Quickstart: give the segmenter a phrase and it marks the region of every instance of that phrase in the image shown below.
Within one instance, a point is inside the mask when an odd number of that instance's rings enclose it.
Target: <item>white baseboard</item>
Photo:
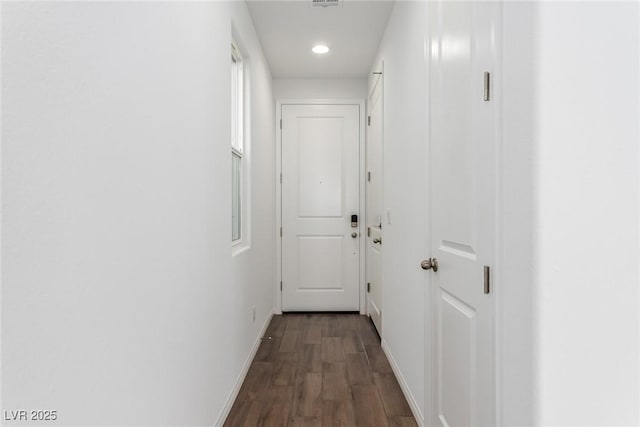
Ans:
[[[214,425],[217,427],[222,427],[236,399],[259,347],[261,342],[261,338],[265,335],[267,329],[274,314],[274,310],[272,309],[263,325],[245,362],[233,388],[217,420]]]
[[[387,357],[404,395],[407,401],[419,427],[424,427],[424,417],[416,400],[411,392],[407,383],[399,368],[397,363],[384,339],[382,339],[381,342],[382,349]]]

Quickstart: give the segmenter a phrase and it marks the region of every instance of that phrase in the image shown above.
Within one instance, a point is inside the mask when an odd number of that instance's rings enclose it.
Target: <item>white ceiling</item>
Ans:
[[[311,7],[311,0],[278,1],[262,0],[251,0],[247,3],[274,78],[359,78],[368,76],[377,49],[393,6],[393,1],[377,0],[344,0],[340,6],[320,7]],[[317,44],[326,44],[331,50],[327,55],[314,55],[310,49]]]

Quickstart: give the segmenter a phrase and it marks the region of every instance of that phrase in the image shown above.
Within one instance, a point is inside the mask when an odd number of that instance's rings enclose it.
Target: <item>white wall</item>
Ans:
[[[639,395],[638,284],[639,153],[640,81],[639,6],[636,2],[566,2],[506,3],[504,13],[503,218],[503,370],[502,375],[503,425],[637,425],[639,421]]]
[[[277,78],[273,80],[273,88],[275,99],[338,99],[363,100],[367,98],[367,79],[308,79],[304,78],[294,79],[290,78],[286,79],[279,79]]]
[[[274,309],[275,271],[275,153],[274,141],[275,133],[275,102],[272,90],[272,80],[268,64],[263,54],[261,46],[246,6],[244,2],[232,2],[231,12],[236,42],[242,50],[245,74],[249,72],[249,85],[248,92],[250,96],[248,108],[251,127],[245,134],[244,161],[250,172],[250,176],[245,176],[249,184],[245,189],[250,193],[247,236],[240,248],[234,250],[232,265],[232,277],[231,288],[234,294],[234,299],[227,322],[232,328],[233,348],[235,352],[228,367],[235,376],[240,371],[245,363],[251,363],[247,358],[255,340]],[[256,307],[256,321],[252,321],[252,307]]]
[[[427,34],[426,16],[426,2],[396,2],[371,72],[380,71],[379,64],[384,60],[384,207],[390,213],[391,223],[383,222],[383,291],[382,300],[383,338],[386,349],[399,368],[401,379],[408,386],[409,398],[418,410],[418,421],[422,424],[425,413],[425,363],[424,358],[429,349],[424,340],[425,324],[425,296],[428,275],[420,267],[420,261],[428,255],[427,162],[427,83],[428,79],[425,46]]]
[[[212,425],[219,417],[259,331],[273,305],[273,217],[273,103],[269,74],[243,4],[209,3],[11,3],[2,4],[2,409],[57,409],[59,425]],[[252,247],[232,261],[230,244],[229,55],[232,16],[250,57],[252,86]],[[257,306],[257,323],[251,324],[250,307]],[[237,272],[251,264],[243,276]]]

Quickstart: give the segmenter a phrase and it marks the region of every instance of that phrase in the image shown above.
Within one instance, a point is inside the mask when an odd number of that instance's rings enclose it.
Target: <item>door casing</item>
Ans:
[[[275,246],[275,280],[274,284],[275,314],[282,314],[282,295],[280,286],[282,279],[282,240],[280,236],[280,228],[282,224],[282,189],[280,179],[282,171],[282,134],[280,126],[283,105],[355,105],[359,107],[359,163],[360,167],[359,186],[360,198],[359,202],[360,228],[364,230],[366,206],[365,193],[366,189],[365,182],[365,133],[366,129],[365,116],[365,100],[361,99],[290,99],[276,99],[276,108],[275,127],[276,131],[275,158],[275,204],[276,210],[274,226]],[[358,282],[359,294],[359,308],[360,314],[366,314],[366,295],[365,282],[366,278],[365,269],[365,241],[364,236],[360,236],[359,243],[360,256],[359,261],[359,278]]]

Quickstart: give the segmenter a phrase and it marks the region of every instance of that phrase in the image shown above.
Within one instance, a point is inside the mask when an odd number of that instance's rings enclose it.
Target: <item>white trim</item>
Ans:
[[[412,393],[397,363],[390,350],[388,345],[384,339],[381,339],[381,345],[382,349],[386,356],[389,362],[398,382],[405,397],[409,405],[418,426],[423,427],[425,426],[424,417],[415,398]]]
[[[433,21],[432,14],[434,10],[432,5],[428,4],[425,10],[425,19],[428,29],[426,33],[426,77],[426,115],[425,119],[427,127],[424,164],[427,169],[425,188],[427,204],[426,208],[427,216],[427,229],[426,236],[427,249],[430,254],[433,248],[432,233],[431,174],[431,158],[432,138],[431,125],[432,105],[431,101],[432,89],[432,78],[434,39],[434,29],[430,27]],[[424,280],[425,287],[424,296],[424,315],[423,319],[424,337],[424,409],[427,416],[426,424],[431,426],[435,407],[433,389],[434,367],[434,348],[433,344],[434,338],[433,330],[434,320],[434,312],[432,275],[427,275]]]
[[[4,222],[2,222],[4,204],[3,203],[2,192],[3,186],[1,185],[3,181],[4,172],[6,172],[6,165],[3,171],[2,164],[2,158],[3,148],[6,148],[6,139],[3,145],[3,138],[0,136],[0,242],[2,241],[3,233],[3,226]],[[3,290],[6,290],[6,287],[3,287],[3,281],[2,268],[3,254],[2,245],[0,245],[0,296]],[[3,311],[2,304],[0,304],[0,331],[3,330],[1,326],[3,325],[2,319],[4,318],[3,314],[6,313],[6,306],[4,313]],[[3,110],[2,105],[2,85],[0,85],[0,117],[5,117],[1,114]],[[3,402],[7,402],[3,398],[4,396],[2,384],[0,387],[0,406]],[[0,22],[2,22],[3,13],[2,10],[4,5],[0,4]],[[3,351],[2,340],[0,340],[0,354],[4,354]],[[3,61],[0,54],[0,70],[2,70]],[[2,45],[2,31],[0,31],[0,45]],[[2,367],[0,362],[0,376],[2,376]],[[4,181],[6,183],[6,177]]]
[[[232,60],[236,65],[236,87],[231,88],[236,92],[232,94],[232,104],[233,102],[233,97],[237,97],[237,104],[234,112],[232,110],[232,134],[231,143],[232,149],[241,155],[244,148],[244,134],[245,122],[244,118],[245,108],[245,84],[244,61],[239,49],[237,48],[236,44],[232,39],[231,46],[231,56]]]
[[[359,276],[360,282],[360,314],[365,316],[367,303],[366,296],[366,231],[366,225],[367,221],[366,214],[366,121],[366,104],[364,100],[359,103],[359,121],[360,125],[359,134],[359,178],[360,182],[359,203],[359,231],[360,237],[359,241],[360,245],[360,272]]]
[[[244,381],[262,340],[261,339],[265,334],[274,314],[273,309],[267,317],[267,318],[261,329],[245,362],[233,388],[227,400],[214,425],[218,427],[222,427],[228,416],[237,397],[241,387]]]
[[[282,131],[280,127],[280,122],[282,119],[282,102],[276,99],[275,126],[276,131],[275,148],[275,174],[274,178],[275,186],[275,207],[274,224],[275,246],[275,270],[274,297],[275,305],[274,309],[276,314],[282,314],[282,295],[280,287],[282,282],[282,262],[281,257],[282,241],[280,232],[282,213],[281,186],[282,156]]]
[[[366,185],[365,177],[366,161],[365,153],[366,129],[366,102],[362,99],[295,99],[285,98],[276,100],[275,127],[276,131],[275,152],[275,172],[276,194],[275,205],[276,209],[274,229],[276,238],[276,262],[275,269],[276,273],[275,288],[275,314],[282,314],[282,294],[280,290],[280,283],[282,279],[282,252],[280,231],[282,210],[282,200],[280,176],[282,169],[282,134],[280,126],[283,105],[355,105],[359,107],[359,167],[360,183],[359,187],[360,195],[360,211],[359,232],[362,237],[366,220],[366,201],[365,197]],[[365,239],[360,238],[359,311],[362,315],[366,315],[366,271],[365,256],[366,252]]]
[[[495,105],[494,125],[495,129],[494,154],[495,181],[494,230],[494,265],[491,279],[492,283],[491,291],[494,295],[494,379],[494,413],[496,426],[503,426],[504,420],[503,393],[503,383],[504,379],[503,364],[505,358],[503,348],[504,338],[503,305],[504,293],[503,288],[504,284],[502,279],[504,270],[503,256],[504,244],[504,233],[503,164],[504,153],[503,148],[503,76],[503,8],[500,3],[495,18],[495,41],[494,72],[492,88]]]
[[[276,107],[279,108],[283,105],[357,105],[364,106],[365,101],[362,99],[326,99],[322,98],[304,99],[286,98],[281,99],[276,99]],[[281,115],[281,110],[277,110],[277,115]],[[278,126],[279,129],[279,123]]]
[[[251,169],[250,140],[251,130],[250,97],[249,89],[250,85],[249,65],[245,60],[244,49],[241,49],[234,28],[232,28],[231,53],[232,61],[236,63],[236,87],[232,87],[231,102],[231,154],[239,157],[240,173],[239,191],[240,195],[240,237],[233,240],[233,224],[231,232],[232,236],[231,242],[232,257],[239,255],[251,247],[251,235],[250,231],[251,225]],[[234,109],[234,97],[236,105]]]
[[[640,419],[640,379],[639,377],[638,386],[638,416]],[[638,338],[640,343],[640,315],[638,318]],[[640,176],[638,176],[638,196],[640,196]],[[640,25],[640,6],[638,9],[638,22]],[[638,152],[638,165],[640,168],[640,149]],[[640,243],[640,226],[638,229],[639,233],[637,237],[638,237],[638,243]],[[640,277],[640,260],[639,258],[638,267],[638,273]],[[640,291],[638,294],[638,305],[640,308]],[[638,60],[638,66],[640,69],[640,54]],[[638,89],[638,95],[640,99],[640,84]],[[638,121],[638,129],[640,133],[640,121]],[[640,211],[639,213],[638,221],[640,225]]]
[[[240,202],[239,211],[240,219],[239,224],[240,230],[240,234],[238,238],[234,240],[233,237],[233,223],[232,226],[232,256],[235,256],[242,249],[248,246],[245,241],[244,234],[247,232],[244,230],[245,214],[245,196],[244,185],[246,180],[245,177],[245,170],[242,152],[237,150],[235,147],[231,147],[232,167],[233,172],[233,157],[236,156],[239,160],[240,175],[239,182],[239,189],[238,187]],[[232,198],[233,199],[233,194],[234,184],[233,186],[234,177],[232,177]],[[234,201],[232,199],[232,207],[233,207]],[[233,219],[233,213],[232,215],[232,221]]]

